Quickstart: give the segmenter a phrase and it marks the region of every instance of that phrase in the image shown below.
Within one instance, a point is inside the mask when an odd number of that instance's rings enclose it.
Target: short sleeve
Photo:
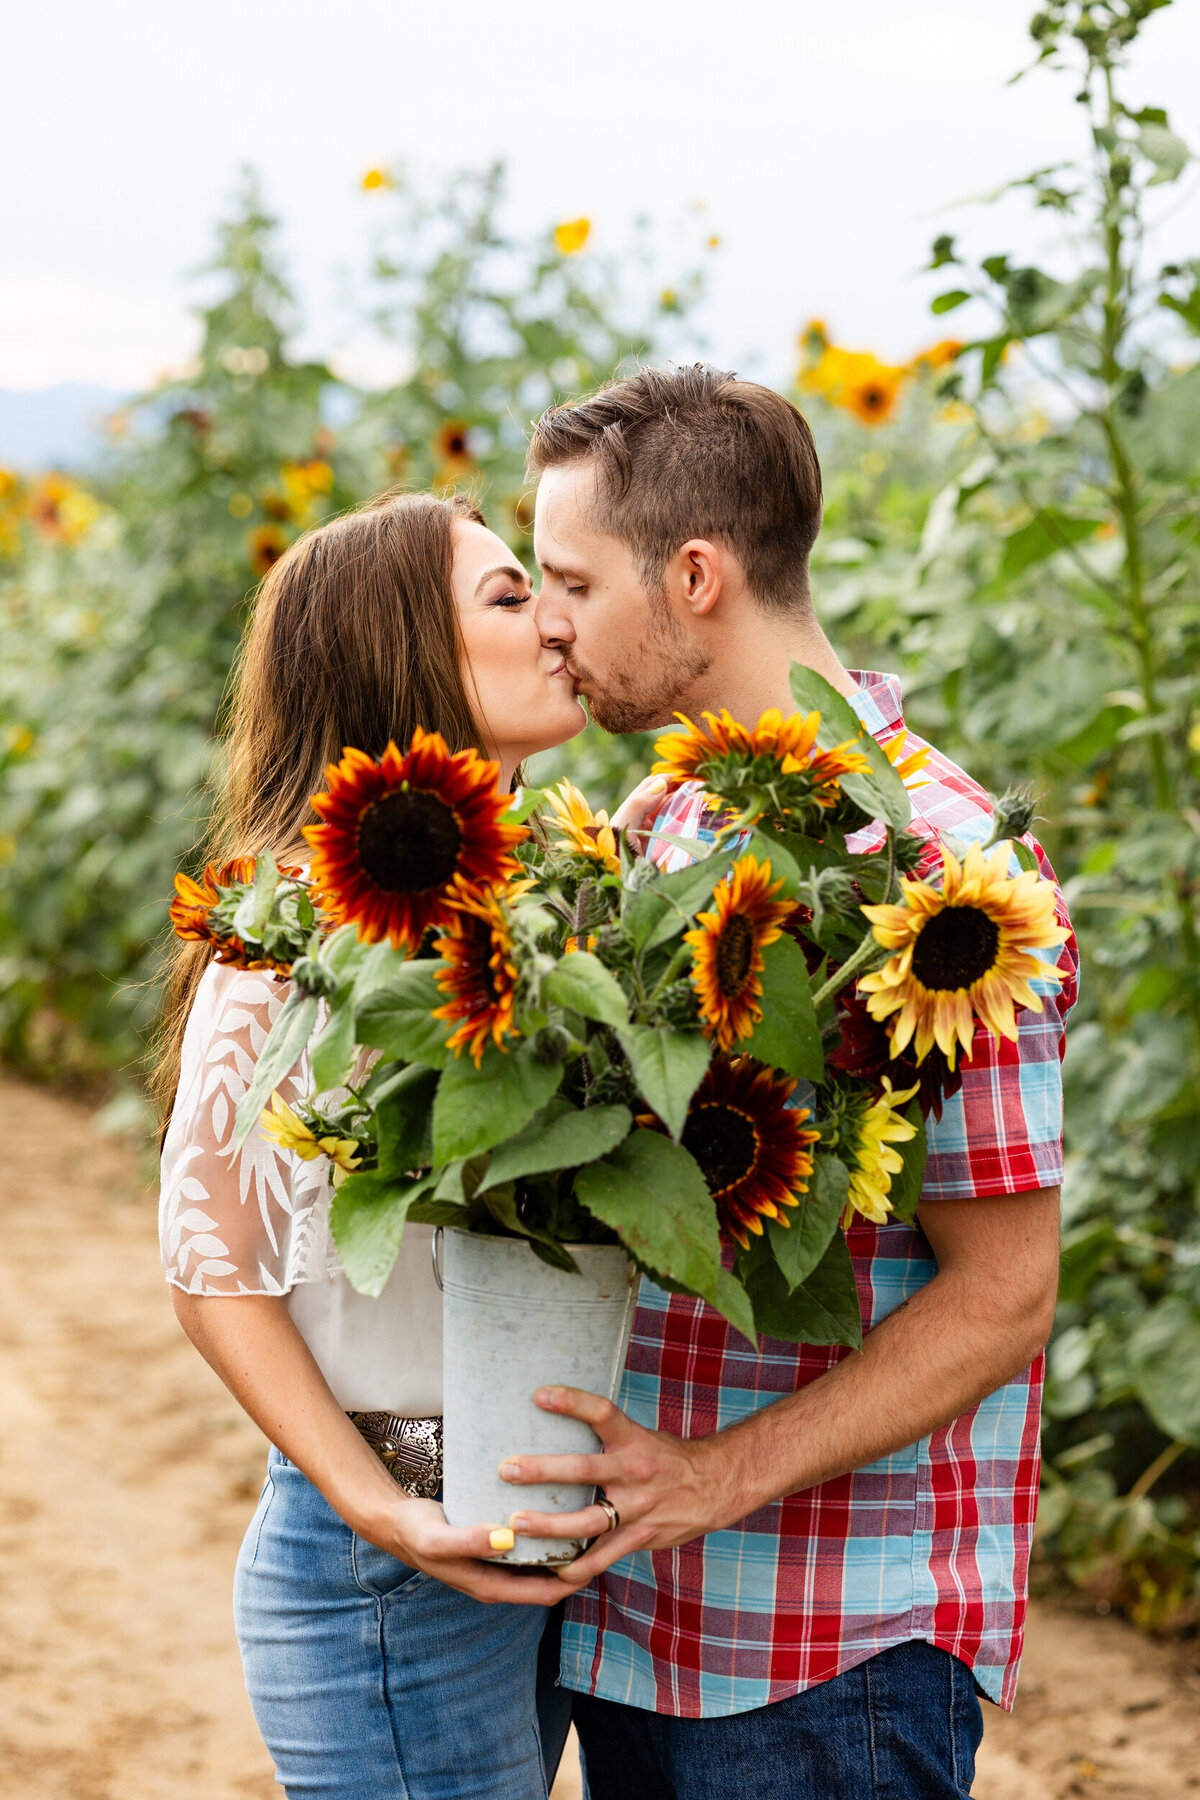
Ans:
[[[1067,1017],[1077,995],[1078,953],[1073,934],[1061,948],[1033,952],[1061,978],[1033,978],[1029,984],[1042,1000],[1042,1011],[1023,1009],[1016,1014],[1017,1040],[996,1039],[981,1025],[976,1030],[971,1059],[962,1061],[962,1087],[945,1101],[941,1119],[927,1118],[928,1151],[922,1188],[922,1202],[969,1197],[988,1197],[1029,1192],[1061,1183],[1063,1175],[1063,1097],[1061,1071]],[[1061,891],[1055,899],[1058,923],[1071,928]],[[1043,875],[1054,876],[1036,844]]]
[[[331,1190],[324,1158],[304,1163],[265,1138],[257,1126],[239,1151],[234,1145],[236,1107],[249,1086],[260,1050],[289,993],[287,985],[260,971],[248,971],[212,963],[200,983],[185,1032],[178,1093],[163,1148],[159,1215],[160,1249],[168,1281],[188,1292],[203,1295],[284,1294],[301,1281],[322,1279],[339,1268],[327,1228]],[[304,1096],[309,1086],[306,1059],[278,1087],[288,1102]]]

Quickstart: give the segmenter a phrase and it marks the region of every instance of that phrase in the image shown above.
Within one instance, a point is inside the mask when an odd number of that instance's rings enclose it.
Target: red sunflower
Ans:
[[[803,1128],[809,1112],[786,1105],[796,1086],[794,1079],[778,1074],[752,1058],[715,1055],[693,1099],[681,1141],[699,1165],[716,1205],[722,1238],[748,1248],[749,1234],[762,1235],[764,1217],[788,1224],[785,1209],[796,1206],[812,1175],[813,1163],[809,1147],[819,1139],[819,1132]]]
[[[502,1050],[505,1037],[518,1035],[513,1021],[518,972],[513,956],[513,940],[509,918],[495,891],[475,891],[459,881],[447,903],[453,913],[445,934],[436,940],[436,949],[447,965],[436,976],[438,987],[449,996],[447,1003],[434,1011],[433,1017],[458,1024],[447,1042],[457,1056],[467,1048],[478,1068],[489,1037]],[[508,895],[528,889],[529,882],[510,885]]]
[[[222,890],[254,882],[257,859],[248,856],[233,859],[217,868],[211,863],[206,866],[200,883],[183,873],[175,875],[176,898],[170,904],[169,915],[175,934],[186,941],[208,941],[216,946],[216,960],[223,963],[252,968],[272,968],[281,973],[289,973],[291,965],[276,964],[268,960],[250,960],[241,939],[217,936],[210,923],[211,910],[222,899]],[[282,877],[297,879],[302,874],[298,868],[284,866],[278,871]]]
[[[327,768],[328,791],[310,800],[322,823],[304,829],[313,850],[312,880],[324,910],[339,923],[354,922],[363,941],[389,940],[397,949],[415,950],[429,927],[447,928],[457,916],[450,902],[456,877],[477,890],[501,886],[519,871],[513,848],[527,836],[525,827],[503,822],[512,797],[498,789],[499,767],[470,750],[452,754],[440,735],[417,729],[405,755],[391,742],[379,760],[348,747],[341,762]]]

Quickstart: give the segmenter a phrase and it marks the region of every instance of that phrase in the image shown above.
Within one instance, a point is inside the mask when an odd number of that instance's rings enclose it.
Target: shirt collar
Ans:
[[[900,678],[892,673],[850,670],[849,674],[858,684],[856,691],[846,697],[849,704],[874,736],[903,727],[902,692]]]

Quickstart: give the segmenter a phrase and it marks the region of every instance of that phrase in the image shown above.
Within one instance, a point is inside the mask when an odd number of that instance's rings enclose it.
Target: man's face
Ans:
[[[666,592],[647,592],[632,552],[622,541],[598,531],[591,518],[596,476],[585,464],[574,464],[548,469],[540,478],[536,501],[534,551],[543,574],[535,615],[543,643],[558,648],[598,724],[612,734],[648,730],[667,724],[710,664],[711,658],[695,640],[685,607],[674,604],[669,584]]]

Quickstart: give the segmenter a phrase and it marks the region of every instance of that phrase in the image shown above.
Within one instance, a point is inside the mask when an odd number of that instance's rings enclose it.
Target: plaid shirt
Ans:
[[[567,1602],[562,1679],[570,1688],[664,1713],[690,1717],[722,1716],[760,1707],[830,1679],[892,1645],[925,1639],[964,1660],[989,1698],[1010,1709],[1015,1691],[1026,1608],[1027,1570],[1039,1479],[1039,1413],[1043,1363],[1040,1355],[1030,1369],[930,1436],[868,1466],[763,1507],[735,1526],[671,1550],[636,1553]],[[979,1031],[960,1091],[927,1123],[929,1150],[921,1201],[1021,1193],[1061,1181],[1061,1058],[1066,1015],[1075,999],[1078,960],[1073,937],[1060,951],[1040,954],[1064,979],[1032,983],[1044,998],[1043,1012],[1020,1011],[1016,1044]],[[707,1303],[673,1296],[644,1280],[620,1403],[637,1422],[687,1439],[711,1433],[798,1389],[830,1369],[847,1351],[760,1339],[754,1352]],[[856,1221],[848,1233],[866,1330],[934,1278],[937,1263],[920,1228]],[[912,794],[914,831],[985,841],[993,827],[987,793],[954,764],[934,750]],[[850,702],[872,733],[885,743],[903,729],[899,682],[892,676],[862,673]],[[656,823],[676,835],[712,840],[710,801],[691,783],[673,795]],[[883,835],[874,825],[849,840],[855,851],[877,847]],[[672,868],[687,862],[685,853],[660,843],[657,860]],[[1028,838],[1048,879],[1054,874],[1040,847]],[[923,746],[910,734],[906,754]],[[1059,894],[1059,922],[1070,924]]]

